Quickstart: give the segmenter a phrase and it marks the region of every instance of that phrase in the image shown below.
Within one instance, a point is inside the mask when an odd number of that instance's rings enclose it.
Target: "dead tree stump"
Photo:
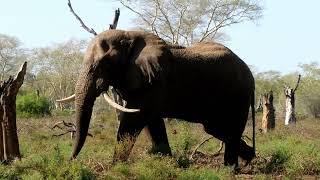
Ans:
[[[275,128],[275,110],[273,104],[273,92],[271,91],[268,93],[266,93],[262,95],[262,108],[263,112],[262,119],[262,126],[261,124],[262,132],[265,133],[266,133],[271,130]]]
[[[25,62],[18,73],[15,77],[10,76],[8,80],[1,83],[0,86],[0,125],[1,123],[0,130],[0,161],[10,162],[16,158],[20,159],[21,157],[19,148],[19,144],[17,132],[16,121],[16,96],[20,88],[23,83],[26,72],[27,62]]]
[[[297,89],[300,82],[301,76],[300,74],[298,77],[298,79],[295,88],[293,89],[286,85],[284,91],[284,93],[286,97],[286,101],[285,108],[286,106],[285,119],[285,125],[294,124],[296,123],[295,108],[295,93]]]

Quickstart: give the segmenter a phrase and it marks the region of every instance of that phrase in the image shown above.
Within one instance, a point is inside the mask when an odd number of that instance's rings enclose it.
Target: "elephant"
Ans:
[[[225,143],[224,165],[238,166],[238,156],[250,162],[255,156],[255,142],[253,136],[253,147],[248,146],[241,138],[247,122],[250,105],[252,110],[253,126],[254,132],[254,97],[255,85],[254,78],[248,66],[236,55],[229,49],[221,44],[214,42],[197,43],[189,47],[176,46],[168,44],[162,39],[152,33],[141,31],[107,30],[97,35],[92,41],[86,51],[83,64],[75,89],[76,135],[71,158],[76,158],[85,142],[95,100],[102,93],[108,101],[122,110],[120,117],[120,124],[118,129],[117,138],[118,143],[123,143],[129,136],[132,143],[126,146],[126,150],[117,153],[115,149],[114,161],[123,161],[127,160],[136,139],[143,128],[147,129],[151,138],[153,152],[168,155],[172,155],[163,118],[175,118],[195,123],[202,123],[204,131]],[[111,85],[127,103],[124,107],[114,103],[108,96],[107,91]]]

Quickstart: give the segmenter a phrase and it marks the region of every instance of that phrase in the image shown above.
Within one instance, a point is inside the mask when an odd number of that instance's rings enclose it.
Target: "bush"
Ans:
[[[28,93],[20,96],[18,95],[16,103],[17,111],[18,116],[23,117],[37,117],[47,115],[51,114],[50,113],[50,105],[49,101],[46,97],[42,96],[37,96],[36,94],[32,93]]]

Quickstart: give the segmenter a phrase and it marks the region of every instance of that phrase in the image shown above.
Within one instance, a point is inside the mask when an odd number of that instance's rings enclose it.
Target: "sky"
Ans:
[[[228,47],[248,64],[255,67],[255,71],[261,72],[271,70],[279,71],[283,73],[291,73],[299,70],[298,63],[309,63],[313,61],[320,63],[320,21],[319,0],[307,0],[303,1],[293,0],[261,0],[264,10],[262,18],[255,23],[250,22],[234,25],[223,30],[230,37],[223,43]],[[71,13],[67,5],[67,0],[0,0],[0,33],[17,37],[23,43],[23,47],[30,48],[49,46],[56,43],[60,43],[68,40],[72,38],[85,39],[91,39],[93,36],[81,28],[79,23]],[[135,27],[132,21],[134,14],[120,5],[116,0],[73,0],[72,3],[74,9],[88,26],[93,28],[97,33],[107,29],[110,23],[112,23],[115,9],[120,8],[121,13],[117,29],[128,29]]]

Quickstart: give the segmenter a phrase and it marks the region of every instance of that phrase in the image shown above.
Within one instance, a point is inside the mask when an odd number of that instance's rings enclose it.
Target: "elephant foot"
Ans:
[[[241,139],[240,144],[239,152],[239,156],[243,159],[247,161],[247,164],[250,163],[255,156],[255,152],[253,148],[247,145],[246,142]]]
[[[170,148],[168,144],[164,143],[163,144],[155,145],[151,148],[148,152],[152,154],[159,154],[163,155],[172,156],[171,148]]]
[[[238,143],[234,141],[232,142],[228,142],[224,144],[226,144],[225,146],[224,163],[225,166],[230,166],[235,168],[233,169],[237,169],[238,167],[238,155],[239,143]]]

